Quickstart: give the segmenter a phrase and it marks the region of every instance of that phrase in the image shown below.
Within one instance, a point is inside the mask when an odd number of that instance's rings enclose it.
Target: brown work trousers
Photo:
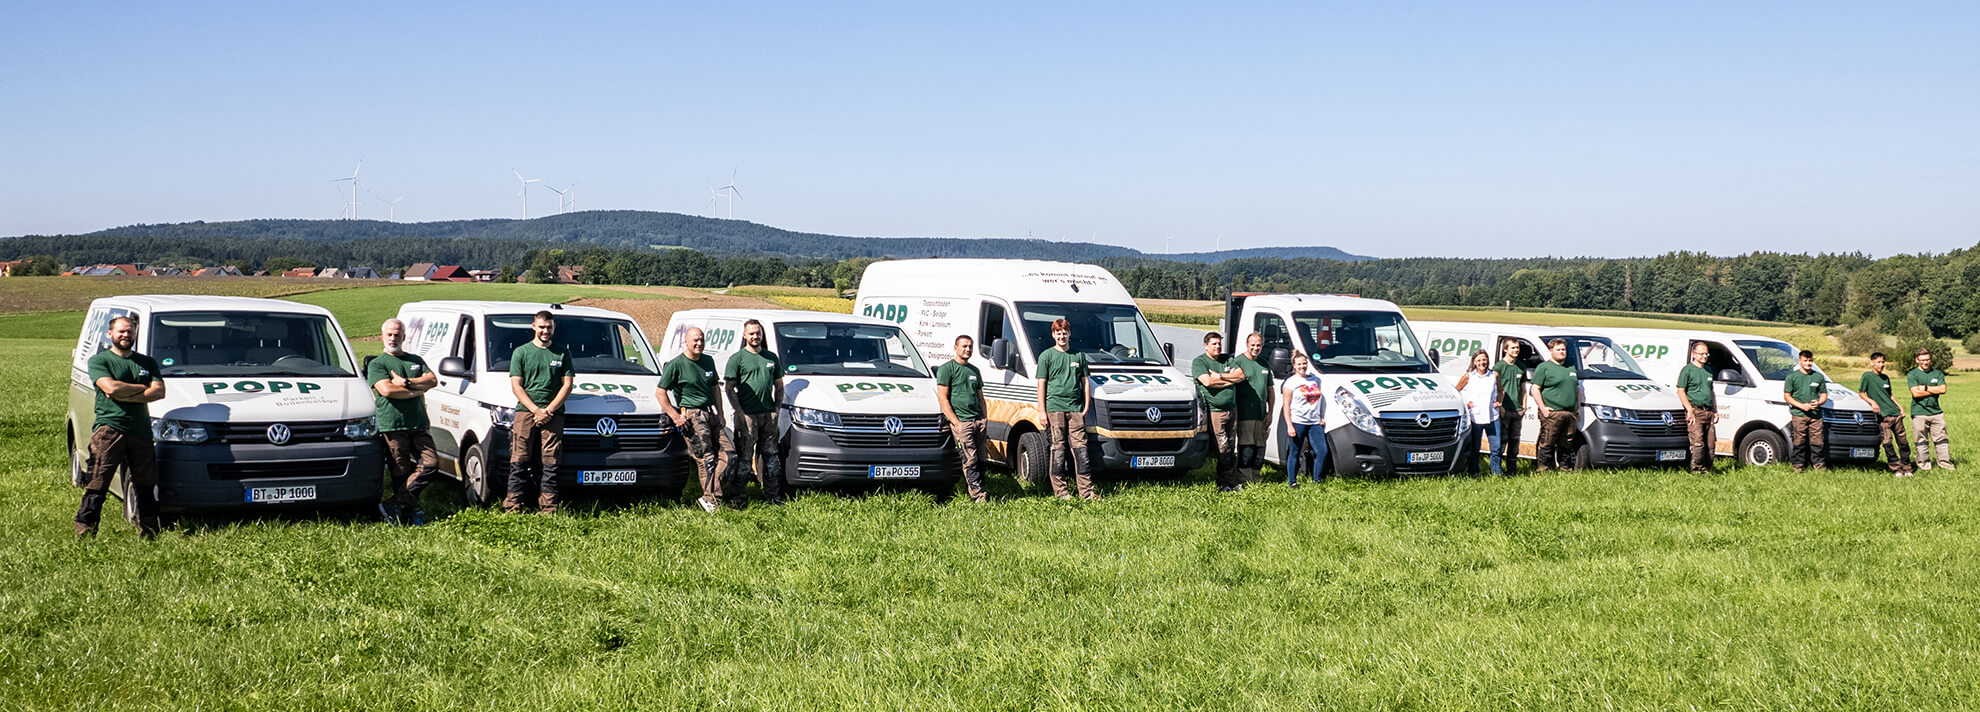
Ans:
[[[1716,433],[1714,421],[1715,408],[1698,406],[1686,403],[1689,415],[1686,430],[1689,443],[1689,469],[1693,472],[1708,472],[1712,470],[1716,444]]]
[[[423,489],[439,478],[437,449],[429,431],[421,429],[390,431],[381,433],[386,449],[387,469],[391,477],[392,501],[400,504],[417,506],[419,494]]]
[[[1055,497],[1066,498],[1072,495],[1066,478],[1069,470],[1073,476],[1079,497],[1093,499],[1098,497],[1092,478],[1087,453],[1084,415],[1077,412],[1047,412],[1047,426],[1050,455],[1048,459],[1048,475]]]
[[[1893,472],[1907,472],[1914,468],[1912,450],[1905,429],[1902,415],[1895,416],[1883,416],[1879,418],[1880,442],[1886,458],[1888,469]]]
[[[92,527],[98,524],[111,479],[120,466],[127,468],[126,476],[137,513],[139,530],[142,535],[151,536],[156,534],[160,526],[156,496],[156,454],[150,433],[128,434],[103,424],[95,428],[86,446],[90,458],[87,483],[74,522]]]
[[[744,497],[742,485],[746,480],[740,471],[746,464],[752,470],[765,498],[773,502],[783,501],[782,463],[777,430],[777,413],[773,411],[762,413],[742,413],[736,418],[735,459],[737,473],[735,497]]]
[[[706,408],[681,409],[686,420],[680,431],[690,456],[698,465],[700,472],[700,483],[704,496],[719,502],[725,498],[724,482],[730,465],[730,454],[733,448],[728,435],[713,410]]]
[[[968,494],[974,501],[987,501],[987,493],[984,486],[983,470],[987,429],[987,421],[979,419],[967,421],[955,420],[949,422],[949,427],[957,452],[962,474]]]
[[[1797,471],[1802,471],[1806,467],[1826,469],[1825,425],[1819,416],[1806,416],[1797,414],[1792,416],[1789,429],[1791,438],[1789,464]]]
[[[1264,461],[1265,448],[1269,437],[1268,420],[1237,420],[1236,425],[1236,437],[1238,458],[1236,477],[1238,481],[1247,484],[1255,483],[1259,479]]]
[[[1536,448],[1536,471],[1543,472],[1553,469],[1572,470],[1574,466],[1573,438],[1576,432],[1576,412],[1568,410],[1554,410],[1540,416]]]
[[[559,505],[557,479],[562,450],[562,439],[565,417],[563,412],[552,413],[548,418],[539,419],[530,411],[520,410],[515,413],[511,436],[511,452],[507,494],[502,505],[506,512],[521,512],[526,508],[530,492],[535,491],[538,510],[544,513],[554,513]],[[537,465],[532,472],[531,464]]]
[[[1233,487],[1243,482],[1238,476],[1238,445],[1235,413],[1228,411],[1210,411],[1208,420],[1212,437],[1213,455],[1215,459],[1216,485],[1221,488]]]

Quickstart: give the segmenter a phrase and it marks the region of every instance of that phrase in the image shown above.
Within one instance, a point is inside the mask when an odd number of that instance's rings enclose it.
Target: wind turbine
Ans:
[[[362,164],[361,158],[351,176],[346,178],[334,179],[331,183],[351,182],[351,196],[350,201],[347,205],[346,219],[358,219],[359,187],[358,177]]]
[[[733,204],[735,199],[743,199],[735,183],[736,174],[739,169],[732,171],[732,176],[731,181],[720,189],[728,193],[726,197],[729,201],[727,205],[727,217],[733,220]]]
[[[565,189],[560,190],[546,183],[544,187],[558,194],[559,196],[559,208],[558,213],[561,214],[565,212],[567,208],[571,209],[575,209],[575,197],[574,193],[575,183]]]
[[[403,194],[397,198],[389,201],[384,199],[374,192],[373,194],[379,201],[388,205],[388,221],[395,221],[395,212],[396,204],[402,201],[408,194]]]
[[[525,179],[519,171],[512,169],[516,176],[520,182],[519,192],[518,194],[522,202],[522,218],[527,220],[527,197],[526,192],[528,184],[540,182],[543,179]]]

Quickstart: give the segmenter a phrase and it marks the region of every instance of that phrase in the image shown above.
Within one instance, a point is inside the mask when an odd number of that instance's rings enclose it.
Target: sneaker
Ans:
[[[377,506],[377,510],[381,521],[393,524],[398,524],[398,509],[396,505],[388,501],[380,501]]]
[[[413,509],[410,514],[410,526],[422,526],[426,523],[423,509]]]
[[[1289,482],[1287,486],[1291,489],[1296,489],[1300,486],[1298,482]]]
[[[1055,495],[1055,498],[1060,501],[1073,501],[1074,497],[1069,494],[1061,494],[1059,495]]]
[[[988,504],[989,502],[987,495],[979,495],[972,497],[971,501],[976,504]]]
[[[1939,465],[1940,468],[1947,471],[1953,471],[1957,468],[1951,463],[1947,463]]]
[[[712,514],[718,511],[720,505],[715,501],[706,496],[701,496],[697,501],[700,506],[707,512]]]
[[[1084,495],[1080,498],[1087,501],[1094,501],[1096,502],[1101,500],[1100,496],[1096,494],[1087,494],[1089,495]]]
[[[94,537],[98,531],[95,525],[80,523],[75,523],[74,528],[75,536],[79,539]]]
[[[1920,471],[1928,471],[1932,469],[1932,464],[1928,462],[1918,463],[1918,464],[1915,470]]]

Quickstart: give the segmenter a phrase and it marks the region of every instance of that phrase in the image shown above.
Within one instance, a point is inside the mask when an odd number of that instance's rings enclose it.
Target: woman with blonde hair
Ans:
[[[1293,373],[1283,381],[1284,420],[1287,434],[1287,447],[1283,460],[1289,487],[1298,487],[1297,479],[1303,456],[1312,482],[1318,485],[1327,455],[1327,443],[1325,437],[1325,416],[1326,402],[1321,376],[1311,370],[1309,357],[1304,352],[1295,351],[1292,357]]]
[[[1489,460],[1490,472],[1495,475],[1503,474],[1500,450],[1501,442],[1496,404],[1498,392],[1490,354],[1482,348],[1472,353],[1469,366],[1457,383],[1457,388],[1469,414],[1472,425],[1460,451],[1470,461],[1469,470],[1472,474],[1480,474],[1479,440],[1482,434],[1489,444]]]

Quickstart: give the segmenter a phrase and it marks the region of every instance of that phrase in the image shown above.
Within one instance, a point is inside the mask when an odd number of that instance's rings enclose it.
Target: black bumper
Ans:
[[[1590,448],[1590,462],[1599,466],[1628,465],[1657,465],[1686,466],[1689,453],[1689,439],[1681,434],[1674,436],[1669,435],[1647,436],[1633,431],[1628,424],[1604,421],[1596,419],[1582,433]],[[1674,452],[1679,453],[1671,459],[1660,459],[1659,452],[1665,453]],[[1680,429],[1684,426],[1681,421],[1675,425]]]
[[[805,427],[791,427],[785,444],[784,465],[785,482],[795,485],[815,485],[898,482],[951,482],[960,474],[951,438],[945,435],[940,446],[915,448],[903,447],[850,447],[838,445],[828,432]],[[874,477],[876,467],[919,466],[920,474],[914,477]]]
[[[694,465],[684,442],[676,432],[663,436],[660,449],[630,450],[579,449],[566,446],[561,455],[557,480],[560,493],[606,494],[622,491],[677,491],[693,477]],[[511,462],[511,433],[507,428],[498,426],[491,430],[487,447],[489,475],[506,484]],[[636,481],[632,483],[579,483],[580,473],[587,470],[627,470],[636,470]]]
[[[1134,458],[1174,456],[1174,467],[1185,470],[1194,469],[1210,459],[1214,447],[1208,432],[1197,432],[1193,436],[1176,438],[1123,438],[1088,435],[1088,451],[1097,471],[1133,471],[1147,468],[1134,468]]]
[[[1879,430],[1880,420],[1874,413],[1865,413],[1863,423],[1854,422],[1854,411],[1849,411],[1838,419],[1824,418],[1825,445],[1827,450],[1827,459],[1832,461],[1875,460],[1880,456],[1881,435]],[[1867,448],[1867,455],[1860,456],[1851,451]]]
[[[1463,429],[1449,442],[1407,446],[1393,443],[1383,437],[1370,434],[1349,423],[1327,432],[1328,455],[1337,474],[1357,473],[1375,475],[1404,474],[1445,474],[1457,466],[1464,435]],[[1424,463],[1412,463],[1408,461],[1409,453],[1443,452],[1441,461]]]
[[[380,501],[383,485],[383,443],[378,439],[360,441],[301,443],[283,446],[268,444],[156,444],[158,497],[160,505],[180,511],[214,511],[291,508],[370,503]],[[275,504],[251,502],[252,489],[261,488],[315,486],[315,499]]]

